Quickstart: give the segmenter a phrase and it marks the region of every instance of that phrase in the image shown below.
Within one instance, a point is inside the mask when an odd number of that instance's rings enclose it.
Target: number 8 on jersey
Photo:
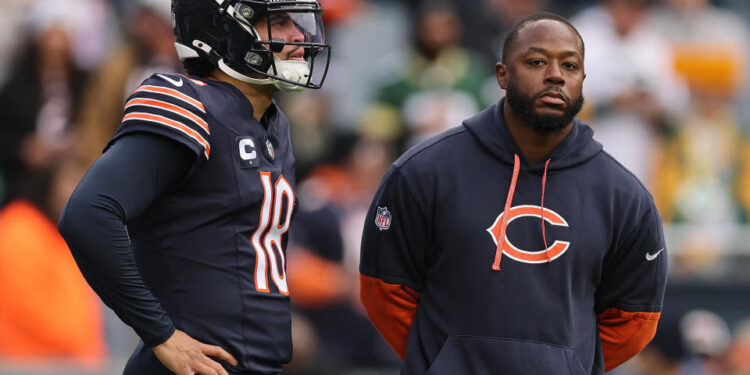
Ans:
[[[281,294],[289,295],[286,277],[285,257],[282,248],[282,238],[289,228],[295,201],[295,196],[292,187],[284,177],[280,175],[274,186],[271,181],[271,173],[260,171],[260,178],[264,191],[264,196],[258,226],[251,238],[252,245],[256,253],[256,263],[254,277],[257,291],[269,293],[268,274],[269,262],[271,278]],[[281,216],[283,212],[284,216],[282,223]],[[285,205],[286,209],[282,210]]]

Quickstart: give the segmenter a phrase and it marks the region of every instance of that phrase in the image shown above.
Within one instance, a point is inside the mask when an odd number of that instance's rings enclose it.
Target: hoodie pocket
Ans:
[[[578,375],[586,374],[577,355],[573,350],[566,347],[539,342],[488,337],[466,336],[450,336],[446,341],[435,360],[427,371],[427,375],[455,375],[459,374],[474,375],[524,375],[528,374],[541,375],[563,375],[567,374]]]

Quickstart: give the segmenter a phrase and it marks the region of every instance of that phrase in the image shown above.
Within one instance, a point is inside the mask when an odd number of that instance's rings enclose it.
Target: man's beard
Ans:
[[[567,105],[562,114],[558,115],[552,114],[541,114],[537,113],[534,107],[534,101],[540,97],[543,93],[551,91],[563,94],[554,87],[549,87],[530,98],[522,95],[516,85],[510,83],[506,92],[506,99],[511,109],[518,114],[522,121],[524,123],[541,133],[552,133],[560,131],[568,125],[580,111],[584,102],[584,98],[582,93],[575,102],[571,103],[569,98],[565,97],[564,101]]]

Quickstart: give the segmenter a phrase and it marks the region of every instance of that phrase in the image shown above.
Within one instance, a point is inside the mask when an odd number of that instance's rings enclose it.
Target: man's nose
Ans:
[[[305,38],[303,33],[297,25],[295,24],[291,29],[288,41],[293,42],[303,42]]]
[[[557,85],[562,86],[566,83],[562,75],[562,72],[558,64],[550,64],[545,72],[545,84]]]

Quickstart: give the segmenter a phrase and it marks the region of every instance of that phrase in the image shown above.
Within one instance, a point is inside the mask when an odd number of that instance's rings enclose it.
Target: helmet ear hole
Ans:
[[[234,13],[234,17],[239,20],[243,21],[249,25],[251,25],[255,19],[256,13],[252,7],[248,5],[240,3],[237,3],[234,7],[235,11]]]
[[[244,57],[244,62],[252,67],[259,72],[263,72],[267,71],[272,64],[273,58],[272,52],[264,51],[248,51]]]

